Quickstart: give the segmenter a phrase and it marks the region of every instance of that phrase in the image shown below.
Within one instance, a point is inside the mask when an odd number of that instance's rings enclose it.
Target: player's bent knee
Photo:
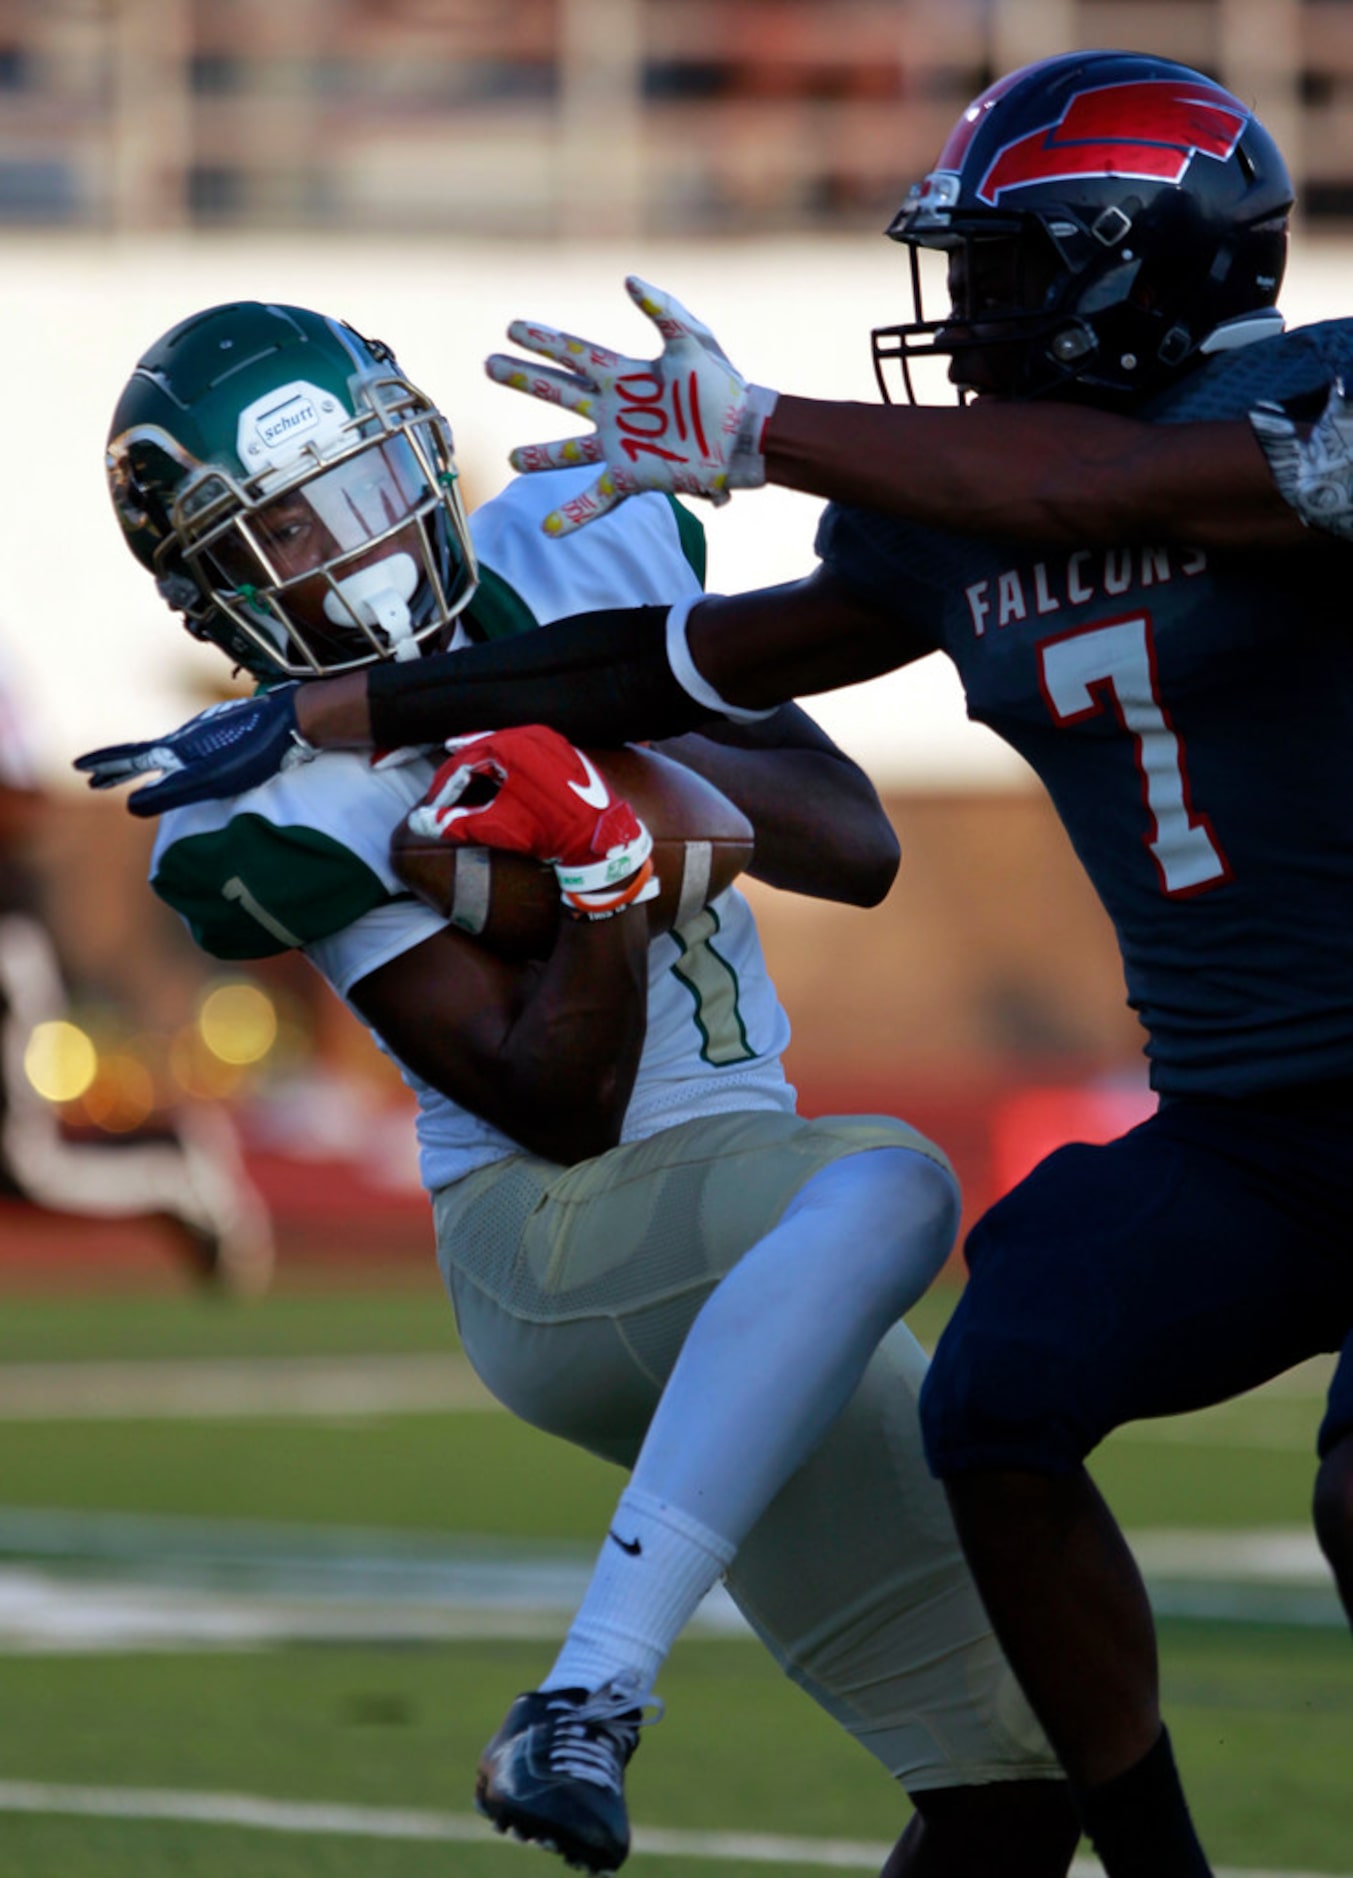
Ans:
[[[904,1175],[907,1217],[913,1222],[915,1230],[941,1249],[941,1258],[947,1256],[957,1237],[961,1212],[961,1192],[956,1178],[946,1167],[922,1153],[907,1151],[904,1156],[906,1164]]]
[[[1352,1431],[1327,1452],[1318,1471],[1313,1498],[1314,1523],[1321,1548],[1334,1573],[1346,1606],[1353,1618],[1353,1435]]]
[[[1073,1365],[1047,1362],[1042,1337],[1022,1338],[1017,1333],[965,1323],[961,1304],[934,1353],[921,1393],[919,1408],[924,1447],[930,1472],[942,1479],[964,1472],[1011,1469],[1041,1473],[1064,1473],[1077,1468],[1098,1439],[1092,1390],[1083,1371]]]
[[[961,1205],[958,1183],[946,1166],[927,1154],[907,1146],[873,1148],[843,1156],[815,1174],[797,1194],[784,1215],[785,1223],[806,1222],[816,1214],[823,1222],[836,1287],[847,1285],[858,1304],[872,1298],[886,1325],[905,1313],[932,1281],[953,1248]]]

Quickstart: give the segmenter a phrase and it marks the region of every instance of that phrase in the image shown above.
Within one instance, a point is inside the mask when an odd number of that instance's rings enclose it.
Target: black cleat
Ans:
[[[623,1788],[624,1771],[637,1746],[640,1728],[648,1718],[642,1704],[632,1688],[614,1682],[595,1692],[574,1689],[529,1692],[518,1697],[479,1760],[474,1804],[501,1831],[558,1852],[569,1865],[595,1874],[615,1872],[624,1863],[630,1849],[630,1829]]]

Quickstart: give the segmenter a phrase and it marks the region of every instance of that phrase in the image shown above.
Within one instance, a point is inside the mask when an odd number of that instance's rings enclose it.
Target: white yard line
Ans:
[[[0,1508],[0,1653],[91,1653],[132,1650],[248,1649],[298,1641],[334,1643],[560,1638],[586,1588],[595,1552],[591,1545],[548,1547],[458,1540],[457,1536],[7,1508]],[[696,1635],[751,1636],[724,1588],[716,1586],[692,1621]]]
[[[1170,1580],[1213,1581],[1320,1587],[1330,1584],[1330,1573],[1311,1527],[1276,1527],[1252,1529],[1152,1529],[1135,1531],[1128,1537],[1139,1566],[1148,1577]]]
[[[0,1364],[0,1420],[223,1419],[278,1416],[327,1418],[494,1409],[498,1407],[460,1353],[323,1357]]]
[[[60,1567],[18,1559],[0,1564],[0,1654],[90,1654],[132,1651],[244,1650],[301,1642],[334,1644],[559,1639],[587,1587],[587,1561],[457,1558],[450,1550],[442,1561],[368,1557],[347,1560],[210,1558],[104,1559],[98,1566],[67,1556]],[[1148,1572],[1148,1584],[1157,1614],[1204,1620],[1289,1624],[1343,1630],[1343,1615],[1331,1585],[1240,1577],[1214,1579],[1203,1573],[1161,1580]],[[692,1619],[691,1634],[749,1639],[753,1636],[723,1587],[716,1587]]]
[[[298,1643],[345,1645],[441,1644],[490,1641],[559,1641],[586,1583],[580,1572],[575,1597],[566,1605],[555,1597],[549,1603],[489,1604],[470,1598],[440,1602],[400,1594],[382,1602],[368,1589],[366,1596],[296,1595],[198,1588],[149,1578],[138,1582],[80,1575],[63,1578],[37,1569],[0,1566],[0,1655],[79,1655],[243,1651]],[[693,1634],[711,1634],[712,1625],[697,1618]]]
[[[142,1820],[166,1820],[297,1834],[325,1834],[382,1839],[507,1845],[478,1817],[421,1810],[278,1800],[254,1795],[113,1787],[93,1787],[0,1781],[0,1812],[71,1815]],[[638,1828],[633,1836],[635,1852],[678,1858],[877,1872],[891,1847],[880,1843],[740,1833],[702,1833]],[[1218,1868],[1217,1878],[1334,1878],[1338,1875]],[[1102,1878],[1102,1868],[1096,1860],[1077,1860],[1070,1878]]]
[[[0,1505],[0,1561],[58,1560],[135,1572],[153,1563],[163,1573],[210,1574],[218,1586],[226,1575],[350,1593],[364,1582],[379,1586],[381,1595],[410,1594],[423,1587],[443,1596],[450,1584],[474,1597],[519,1602],[523,1596],[539,1597],[592,1564],[593,1546],[464,1539],[454,1533]],[[1135,1555],[1148,1576],[1171,1581],[1222,1581],[1313,1588],[1329,1585],[1329,1571],[1310,1526],[1246,1528],[1141,1528],[1128,1534]]]
[[[267,1647],[290,1639],[335,1642],[560,1636],[586,1587],[595,1552],[589,1544],[520,1545],[433,1533],[0,1506],[0,1653]],[[1325,1563],[1308,1528],[1239,1530],[1141,1530],[1129,1535],[1160,1616],[1279,1623],[1342,1629],[1344,1619]],[[750,1635],[726,1591],[717,1586],[696,1617],[702,1634]]]
[[[0,1420],[203,1419],[271,1416],[326,1417],[495,1409],[499,1406],[480,1383],[461,1353],[441,1353],[112,1361],[0,1362]],[[1114,1435],[1116,1441],[1269,1447],[1312,1452],[1319,1411],[1334,1359],[1321,1357],[1300,1365],[1251,1394],[1197,1415],[1133,1424]],[[1281,1402],[1285,1411],[1270,1420],[1264,1411]],[[1292,1414],[1309,1403],[1309,1425]]]

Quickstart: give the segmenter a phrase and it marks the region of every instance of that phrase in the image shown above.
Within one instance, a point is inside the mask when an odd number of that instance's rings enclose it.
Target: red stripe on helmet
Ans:
[[[1071,99],[1060,119],[1004,146],[989,166],[977,191],[978,199],[994,205],[1004,191],[1046,181],[1107,176],[1180,183],[1197,154],[1224,161],[1232,154],[1250,118],[1243,105],[1223,89],[1204,82],[1171,79],[1133,82],[1081,92]]]

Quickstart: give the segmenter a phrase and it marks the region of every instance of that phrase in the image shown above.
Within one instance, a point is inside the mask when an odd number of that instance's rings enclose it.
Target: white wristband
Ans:
[[[756,488],[764,486],[766,479],[766,466],[762,440],[766,425],[776,406],[779,395],[777,391],[758,385],[749,385],[729,464],[728,485],[730,489]]]
[[[638,833],[632,841],[616,846],[595,862],[580,864],[554,862],[554,870],[561,889],[566,894],[586,893],[612,889],[635,873],[652,853],[653,843],[651,834],[645,825],[640,823]]]
[[[670,669],[680,685],[693,699],[715,713],[738,723],[749,723],[761,721],[773,715],[775,708],[756,710],[729,704],[698,671],[691,656],[686,636],[689,614],[702,600],[712,597],[702,592],[687,596],[673,604],[668,613],[666,624],[666,649]]]

